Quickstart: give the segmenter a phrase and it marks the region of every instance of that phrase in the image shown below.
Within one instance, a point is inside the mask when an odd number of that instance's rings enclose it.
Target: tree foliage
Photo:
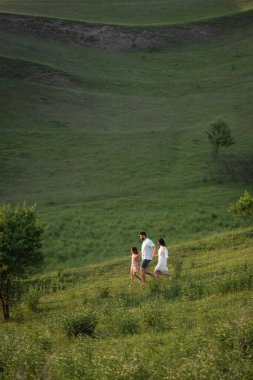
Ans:
[[[206,132],[207,133],[208,141],[212,144],[213,148],[213,153],[215,161],[216,160],[219,152],[220,147],[228,147],[233,144],[234,144],[234,140],[231,135],[231,132],[227,124],[224,120],[220,119],[217,119],[217,120],[211,123],[208,128]]]
[[[230,206],[229,211],[232,214],[237,218],[238,218],[244,223],[249,226],[249,223],[253,216],[253,197],[248,193],[250,192],[245,191],[243,195],[239,198],[239,200]]]
[[[35,206],[30,207],[24,204],[13,207],[9,204],[4,204],[0,206],[0,299],[2,303],[3,312],[3,316],[5,320],[9,318],[9,305],[11,297],[11,292],[14,281],[25,276],[33,269],[39,267],[42,262],[42,255],[40,251],[41,245],[41,237],[44,227],[43,222],[37,219],[35,215]]]

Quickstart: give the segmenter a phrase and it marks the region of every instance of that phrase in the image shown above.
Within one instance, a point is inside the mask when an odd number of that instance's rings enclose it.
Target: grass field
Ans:
[[[214,236],[204,240],[194,240],[184,244],[170,246],[170,270],[174,278],[170,282],[166,276],[159,284],[149,277],[146,286],[142,287],[137,284],[130,288],[128,274],[130,257],[94,266],[72,270],[59,271],[34,278],[30,289],[22,298],[21,302],[11,306],[11,321],[0,325],[0,358],[2,379],[18,378],[31,379],[120,379],[216,379],[251,379],[253,374],[252,359],[253,340],[252,335],[252,228]]]
[[[81,0],[73,0],[70,6],[69,2],[56,0],[52,1],[38,0],[12,1],[0,0],[0,12],[6,12],[53,17],[76,20],[94,23],[134,25],[145,25],[176,24],[201,20],[242,12],[253,8],[252,0],[179,0],[175,1],[171,0],[149,0],[145,1],[141,0],[120,1],[102,0],[89,1]]]
[[[37,204],[37,216],[46,221],[42,249],[45,262],[41,273],[19,281],[15,277],[10,306],[10,320],[0,324],[0,379],[69,380],[93,379],[110,380],[250,380],[253,374],[252,273],[252,227],[241,228],[228,212],[228,207],[247,190],[252,193],[253,139],[252,121],[253,73],[253,2],[248,0],[87,1],[75,0],[68,2],[31,0],[23,1],[0,1],[0,132],[0,202]],[[170,248],[169,269],[173,276],[171,281],[165,276],[158,282],[148,277],[146,285],[129,287],[130,247],[140,247],[139,233],[143,229],[155,243],[162,236]],[[205,131],[210,123],[218,118],[226,120],[236,144],[220,152],[218,161],[214,163]],[[100,23],[105,25],[87,25],[79,22]]]
[[[44,237],[43,251],[46,259],[46,268],[71,267],[124,256],[131,246],[138,244],[139,230],[146,230],[154,241],[161,236],[173,243],[207,235],[236,227],[236,223],[227,212],[228,207],[246,190],[252,191],[252,181],[233,181],[222,174],[214,179],[210,156],[211,148],[207,141],[205,130],[211,121],[223,117],[227,122],[237,143],[226,151],[234,157],[251,154],[253,141],[252,136],[252,60],[253,26],[250,12],[246,23],[240,22],[240,17],[234,20],[231,28],[227,22],[219,26],[219,35],[204,42],[171,44],[164,48],[110,52],[25,33],[2,31],[0,46],[1,83],[0,104],[1,115],[0,184],[0,198],[2,202],[20,202],[37,203],[39,215],[46,221],[47,228]],[[92,3],[85,2],[96,22],[125,23],[122,18],[110,19]],[[237,12],[234,2],[208,3],[220,14]],[[205,2],[205,16],[200,16],[200,2],[183,3],[192,5],[189,20],[212,16]],[[69,17],[52,11],[60,10],[57,1],[47,4],[48,16]],[[0,5],[0,11],[19,12],[18,3],[6,2]],[[36,14],[43,15],[37,1],[25,3],[37,10]],[[236,2],[237,7],[250,7],[250,2]],[[80,12],[80,3],[76,2],[71,9]],[[174,15],[170,22],[184,22],[182,11],[182,19],[177,20]],[[146,24],[156,23],[143,15]],[[104,15],[105,20],[97,20],[98,14]],[[62,3],[61,11],[69,8]],[[23,2],[23,13],[28,12]],[[142,2],[135,2],[137,8]],[[136,17],[142,13],[136,11]]]

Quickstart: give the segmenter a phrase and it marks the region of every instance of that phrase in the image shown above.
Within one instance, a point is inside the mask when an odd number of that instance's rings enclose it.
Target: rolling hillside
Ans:
[[[131,246],[137,244],[139,231],[146,230],[155,241],[162,235],[172,243],[183,241],[234,228],[237,223],[227,214],[227,208],[246,190],[252,191],[252,179],[239,175],[246,164],[251,162],[253,141],[251,100],[253,92],[252,75],[253,14],[251,1],[183,1],[173,2],[146,2],[145,13],[141,1],[133,1],[127,11],[122,2],[84,2],[73,2],[71,10],[67,3],[37,1],[17,2],[0,2],[1,20],[0,58],[1,78],[0,106],[1,116],[1,167],[0,202],[20,202],[37,203],[40,216],[46,220],[47,226],[43,247],[47,268],[72,267],[124,256]],[[210,157],[211,148],[207,141],[205,131],[210,122],[218,118],[226,119],[237,144],[223,152],[220,164],[216,168]],[[113,24],[117,26],[83,24],[75,20],[98,23]],[[232,162],[235,171],[231,174],[223,163]]]
[[[253,342],[252,335],[252,242],[253,230],[252,228],[215,236],[204,240],[190,241],[186,244],[170,246],[170,270],[173,275],[172,282],[165,277],[158,283],[149,278],[145,287],[136,283],[129,289],[129,272],[130,257],[84,268],[53,272],[30,280],[30,289],[22,298],[22,302],[11,306],[11,321],[0,325],[0,352],[1,376],[3,380],[15,378],[32,379],[76,380],[85,379],[164,379],[185,380],[194,379],[203,380],[207,379],[222,380],[251,379],[253,374],[252,359]]]

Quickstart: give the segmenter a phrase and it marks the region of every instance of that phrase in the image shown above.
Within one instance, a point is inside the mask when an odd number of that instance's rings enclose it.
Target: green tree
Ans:
[[[234,140],[231,135],[230,129],[225,121],[221,119],[217,119],[217,120],[211,123],[208,128],[206,132],[207,133],[208,141],[212,144],[213,148],[213,155],[215,160],[217,159],[220,147],[228,147],[233,144],[234,144]]]
[[[232,214],[237,218],[239,218],[244,224],[249,225],[249,221],[252,219],[253,215],[253,198],[246,190],[242,196],[241,196],[237,202],[231,205],[228,211]]]
[[[0,298],[2,305],[3,316],[4,320],[9,320],[9,306],[11,299],[13,286],[16,281],[24,277],[33,270],[41,265],[42,261],[42,255],[40,251],[41,245],[41,237],[44,227],[43,222],[37,219],[35,215],[35,206],[30,207],[25,204],[13,207],[9,204],[0,205]]]

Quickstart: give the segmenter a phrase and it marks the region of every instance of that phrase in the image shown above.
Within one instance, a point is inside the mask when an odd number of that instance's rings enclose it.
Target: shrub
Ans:
[[[170,301],[175,300],[180,298],[182,294],[182,290],[181,285],[177,280],[174,280],[171,284],[171,286],[163,291],[164,298]]]
[[[244,193],[236,203],[231,205],[228,211],[237,218],[243,223],[244,223],[249,226],[249,222],[252,220],[253,216],[253,198],[246,190]]]
[[[184,298],[191,300],[196,300],[202,298],[204,294],[204,286],[201,282],[197,281],[194,281],[193,279],[188,282],[182,287],[182,294]]]
[[[140,320],[139,315],[122,308],[114,312],[112,318],[108,323],[109,329],[113,334],[116,333],[116,335],[126,335],[131,334],[129,335],[137,334],[140,330]]]
[[[73,336],[76,337],[80,335],[84,335],[91,336],[94,334],[97,323],[97,316],[95,312],[93,310],[89,309],[84,309],[86,310],[79,310],[73,313],[64,316],[61,325],[61,330],[69,336]]]
[[[96,369],[93,364],[93,346],[89,340],[85,339],[85,341],[78,341],[76,345],[70,347],[64,352],[62,352],[55,356],[51,364],[51,378],[57,380],[67,380],[94,379],[98,378],[96,373]]]
[[[112,295],[112,289],[110,285],[111,284],[106,283],[102,283],[97,286],[95,290],[95,291],[97,298],[103,299],[108,298]]]
[[[17,307],[13,310],[12,315],[12,319],[18,323],[21,323],[25,321],[23,320],[25,320],[23,311],[21,307]]]
[[[153,330],[159,331],[159,330],[163,331],[170,328],[170,322],[169,315],[166,310],[167,306],[166,302],[162,299],[161,298],[157,298],[148,303],[144,304],[141,310],[141,316],[143,324],[150,328],[155,329]]]
[[[246,265],[243,265],[236,270],[226,274],[223,277],[217,284],[217,290],[223,294],[228,294],[226,293],[245,290],[251,290],[253,286],[253,273],[252,268]]]
[[[162,288],[162,284],[160,280],[155,280],[153,281],[149,281],[148,283],[148,287],[149,289],[151,294],[155,294],[160,293]]]
[[[239,320],[231,322],[224,323],[219,325],[216,330],[216,335],[219,342],[221,346],[224,350],[233,350],[237,352],[241,355],[249,355],[253,350],[253,323],[251,318],[240,318]]]
[[[43,376],[47,359],[52,347],[52,341],[47,335],[30,326],[29,328],[25,329],[21,332],[12,328],[6,327],[5,331],[0,332],[0,369],[3,379],[33,379],[44,378]]]

